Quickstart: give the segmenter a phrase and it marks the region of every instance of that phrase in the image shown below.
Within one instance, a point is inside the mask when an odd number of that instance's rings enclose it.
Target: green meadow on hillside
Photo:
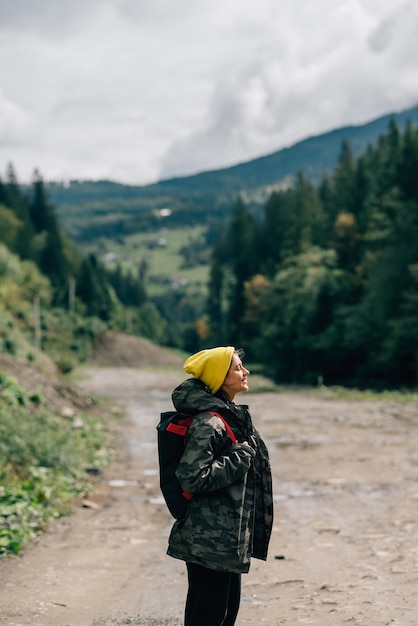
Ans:
[[[208,250],[204,240],[204,227],[200,226],[169,229],[162,228],[153,232],[137,233],[114,239],[101,238],[94,245],[88,247],[88,251],[96,253],[106,266],[112,269],[119,265],[127,272],[138,273],[141,264],[145,261],[147,266],[147,289],[151,296],[165,292],[168,284],[175,289],[180,287],[184,289],[205,292],[207,284],[209,267]],[[182,248],[188,248],[188,253],[182,253]]]

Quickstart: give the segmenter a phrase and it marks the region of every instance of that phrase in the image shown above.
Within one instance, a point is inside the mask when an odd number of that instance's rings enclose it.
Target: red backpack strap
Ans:
[[[170,422],[166,429],[168,431],[184,437],[186,436],[188,429],[192,421],[193,417],[188,417],[186,418],[180,419],[176,422]]]
[[[217,416],[222,421],[229,436],[232,442],[233,443],[237,443],[237,440],[231,428],[223,416],[218,413],[214,411],[209,411],[207,412]],[[182,495],[188,500],[192,498],[193,494],[186,492],[182,492]],[[186,429],[186,431],[191,422],[191,418],[190,421]]]
[[[229,436],[232,442],[233,443],[237,443],[237,440],[231,428],[227,422],[224,417],[217,412],[213,411],[209,411],[207,412],[217,416],[222,421]]]

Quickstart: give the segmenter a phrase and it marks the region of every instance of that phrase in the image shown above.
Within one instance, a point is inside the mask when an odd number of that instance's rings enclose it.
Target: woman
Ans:
[[[168,555],[186,561],[189,585],[185,610],[185,626],[234,626],[240,604],[241,574],[249,571],[251,556],[266,560],[273,516],[271,474],[267,448],[252,424],[248,406],[235,404],[236,393],[248,391],[248,370],[242,365],[242,353],[231,346],[203,350],[189,357],[184,364],[184,370],[192,376],[174,390],[172,396],[176,410],[195,415],[187,433],[185,450],[176,471],[177,478],[185,492],[192,494],[185,518],[174,523],[169,540]],[[238,443],[233,443],[223,421],[212,412],[221,414],[234,433]]]

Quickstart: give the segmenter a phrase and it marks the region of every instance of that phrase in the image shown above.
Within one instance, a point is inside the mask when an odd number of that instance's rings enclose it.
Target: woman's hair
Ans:
[[[214,395],[225,402],[229,402],[231,400],[230,399],[226,392],[222,390],[222,385],[221,387]],[[236,354],[241,360],[244,356],[244,350],[240,348],[234,350],[233,355]],[[232,365],[232,359],[228,370],[226,374],[225,378],[227,377]]]

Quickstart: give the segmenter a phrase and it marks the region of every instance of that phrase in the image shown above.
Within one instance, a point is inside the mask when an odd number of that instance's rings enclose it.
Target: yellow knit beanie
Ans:
[[[202,350],[191,356],[186,360],[183,367],[186,373],[190,374],[195,378],[202,380],[210,389],[213,394],[217,392],[222,385],[228,372],[235,348],[230,346]]]

